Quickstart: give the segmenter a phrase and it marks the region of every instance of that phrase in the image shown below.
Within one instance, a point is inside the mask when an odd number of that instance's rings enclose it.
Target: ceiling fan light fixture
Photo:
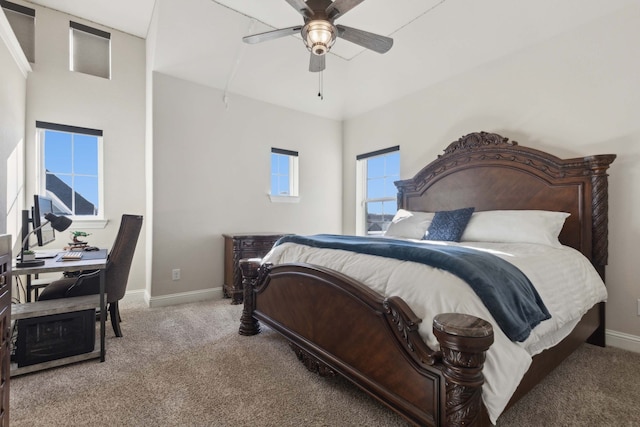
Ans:
[[[326,65],[326,55],[330,50],[338,37],[362,47],[378,53],[386,53],[393,45],[392,38],[341,25],[334,25],[334,21],[365,0],[285,0],[304,18],[304,24],[246,36],[241,39],[246,43],[253,44],[297,34],[301,36],[309,52],[309,72],[322,72]]]
[[[311,52],[316,55],[321,56],[327,53],[336,40],[336,31],[334,26],[330,22],[323,20],[314,20],[309,22],[304,26],[302,31],[305,43]]]

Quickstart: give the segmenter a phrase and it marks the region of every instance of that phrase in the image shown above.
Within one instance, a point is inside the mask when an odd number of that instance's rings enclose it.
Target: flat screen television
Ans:
[[[34,201],[32,217],[34,230],[47,222],[44,216],[48,213],[53,213],[53,203],[52,199],[39,195],[34,195]],[[50,224],[48,224],[36,231],[36,234],[38,246],[43,246],[55,240],[55,232],[53,228]]]

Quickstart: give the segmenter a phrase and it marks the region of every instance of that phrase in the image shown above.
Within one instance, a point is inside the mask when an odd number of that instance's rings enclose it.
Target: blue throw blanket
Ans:
[[[321,234],[312,236],[287,235],[278,240],[275,245],[290,242],[320,248],[338,249],[420,263],[448,271],[466,281],[481,299],[505,334],[513,341],[524,341],[529,335],[532,329],[542,321],[551,317],[541,298],[527,277],[515,266],[492,254],[464,247],[438,245],[383,238],[377,238]]]

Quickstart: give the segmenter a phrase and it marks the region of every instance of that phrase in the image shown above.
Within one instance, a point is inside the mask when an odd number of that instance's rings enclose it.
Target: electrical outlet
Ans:
[[[180,269],[173,269],[172,272],[172,280],[176,281],[181,279],[181,273]]]

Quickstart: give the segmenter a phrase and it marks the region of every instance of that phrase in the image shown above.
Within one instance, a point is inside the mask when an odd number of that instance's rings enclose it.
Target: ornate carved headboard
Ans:
[[[522,210],[528,209],[570,212],[560,236],[561,242],[582,252],[594,265],[603,278],[608,254],[608,196],[607,169],[617,156],[612,154],[570,159],[562,159],[541,151],[521,146],[516,142],[495,133],[478,132],[469,134],[450,144],[439,157],[416,174],[413,178],[395,182],[398,189],[398,208],[416,211],[429,211],[448,210],[473,206],[479,211],[506,209]]]

